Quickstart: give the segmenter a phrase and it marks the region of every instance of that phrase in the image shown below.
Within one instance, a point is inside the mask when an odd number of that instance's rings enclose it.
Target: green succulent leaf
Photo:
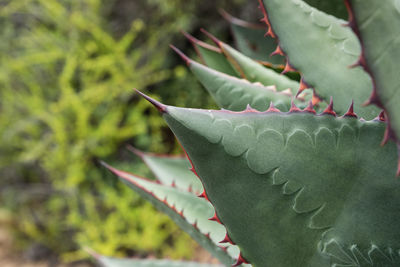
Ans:
[[[199,40],[187,33],[183,32],[183,33],[192,44],[196,52],[202,63],[210,67],[211,68],[231,76],[240,77],[239,73],[233,68],[220,48],[211,45],[207,43],[203,42]]]
[[[328,0],[330,1],[324,0],[305,0],[308,4],[324,12],[334,16],[338,18],[345,19],[347,19],[348,14],[345,6],[343,0]]]
[[[181,190],[177,188],[160,184],[156,182],[139,177],[127,172],[121,171],[103,163],[109,170],[121,178],[122,181],[144,198],[149,201],[158,209],[169,216],[177,225],[185,231],[203,247],[219,260],[222,264],[230,265],[233,261],[232,256],[235,257],[238,253],[238,249],[236,246],[226,245],[227,251],[217,245],[219,241],[223,240],[226,234],[225,228],[221,225],[213,221],[207,220],[214,215],[214,210],[211,204],[207,201],[185,190]]]
[[[348,103],[354,100],[356,113],[366,119],[371,119],[378,115],[379,109],[372,106],[365,107],[361,105],[368,99],[372,88],[371,78],[360,68],[349,68],[358,58],[361,52],[360,46],[356,36],[348,27],[344,27],[346,21],[328,15],[310,6],[301,0],[262,0],[265,12],[265,21],[273,27],[269,33],[278,37],[281,50],[287,55],[290,66],[300,71],[304,82],[315,89],[317,94],[326,101],[332,96],[335,103],[335,109],[339,114],[343,114],[347,111]]]
[[[176,187],[179,189],[194,193],[195,194],[200,194],[203,190],[203,188],[200,181],[193,172],[189,171],[191,165],[187,158],[183,156],[176,156],[162,155],[150,153],[143,152],[133,147],[127,148],[141,158],[154,174],[159,182],[164,185]]]
[[[193,262],[181,261],[162,260],[152,259],[124,259],[108,257],[97,255],[96,254],[95,258],[102,266],[107,267],[221,267],[224,265],[214,264],[210,264]]]
[[[291,79],[286,76],[282,75],[271,69],[265,67],[261,64],[246,56],[230,46],[222,42],[219,42],[221,48],[234,68],[236,68],[241,77],[251,82],[259,82],[266,86],[275,85],[278,91],[282,91],[289,88],[293,94],[296,94],[300,85],[298,82]]]
[[[276,42],[273,38],[264,36],[265,30],[265,25],[257,24],[250,23],[234,17],[222,10],[221,13],[225,19],[229,22],[235,41],[236,46],[240,52],[249,57],[255,60],[261,61],[265,65],[270,65],[274,67],[283,67],[285,60],[283,56],[277,55],[271,56],[271,52],[272,54],[276,48]]]
[[[215,100],[218,105],[222,108],[234,111],[242,111],[249,105],[253,108],[259,111],[265,111],[269,108],[271,101],[275,107],[283,111],[289,111],[293,97],[290,92],[281,92],[277,91],[275,86],[265,86],[260,83],[252,83],[244,79],[239,79],[219,72],[193,61],[191,61],[189,65],[190,69]],[[300,99],[295,99],[294,102],[298,107],[303,108],[307,105],[312,96],[312,92],[309,92]]]
[[[226,226],[230,238],[241,248],[242,257],[255,266],[272,266],[276,267],[299,266],[399,266],[400,233],[397,228],[400,221],[400,180],[396,179],[397,147],[392,141],[382,147],[379,140],[387,124],[378,120],[368,121],[357,120],[351,113],[339,118],[328,113],[317,115],[306,112],[277,113],[273,112],[235,112],[189,109],[166,106],[148,99],[163,112],[163,116],[186,151],[204,185],[208,198],[214,205],[218,219]],[[213,167],[218,161],[218,168]]]
[[[390,121],[390,129],[387,137],[395,137],[400,138],[400,111],[399,107],[400,99],[400,85],[398,65],[400,61],[400,1],[396,0],[375,1],[371,0],[353,0],[348,2],[351,11],[351,19],[350,24],[359,36],[361,40],[363,51],[363,56],[359,63],[363,67],[369,72],[373,79],[375,88],[369,101],[384,108]]]

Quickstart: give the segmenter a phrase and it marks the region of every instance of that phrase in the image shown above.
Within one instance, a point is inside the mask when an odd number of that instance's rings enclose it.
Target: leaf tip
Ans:
[[[167,113],[167,106],[148,96],[140,91],[136,89],[135,90],[136,92],[145,99],[158,109],[161,113]]]

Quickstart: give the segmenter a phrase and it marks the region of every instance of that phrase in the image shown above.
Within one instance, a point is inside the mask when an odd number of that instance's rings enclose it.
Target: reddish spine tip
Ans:
[[[233,245],[235,245],[235,244],[231,239],[228,234],[227,232],[225,238],[221,241],[218,243],[229,243]]]
[[[318,95],[316,93],[314,89],[313,91],[312,100],[312,104],[315,106],[316,105],[322,101]]]
[[[275,51],[273,51],[270,55],[270,56],[279,55],[283,56],[284,54],[280,46],[278,45]]]
[[[301,78],[300,82],[300,86],[298,91],[296,95],[296,98],[305,90],[310,87],[309,86],[306,82],[305,82],[303,78]]]
[[[246,260],[244,258],[241,253],[240,253],[236,263],[233,265],[232,265],[233,267],[238,266],[242,264],[246,264],[250,263]]]
[[[199,195],[198,196],[198,197],[203,198],[204,198],[208,201],[209,201],[208,197],[205,192],[206,191],[202,191],[204,192]]]
[[[193,36],[186,32],[182,30],[181,29],[181,33],[193,44],[196,44],[200,42],[200,40],[199,40]]]
[[[316,114],[316,110],[315,112],[312,100],[310,100],[309,104],[303,111],[303,112],[307,112],[311,113]]]
[[[363,105],[363,106],[367,106],[371,104],[377,105],[378,107],[382,107],[382,105],[380,101],[376,92],[376,89],[373,89],[373,90],[370,97]]]
[[[274,102],[270,102],[270,105],[266,112],[281,112],[279,109],[275,108],[274,104],[272,103]]]
[[[265,22],[268,27],[268,31],[266,32],[265,36],[270,36],[272,38],[276,38],[276,36],[272,29],[271,25],[268,18],[268,15],[265,8],[264,3],[263,4],[262,0],[259,0],[259,7],[262,11],[264,18],[260,20],[264,22]]]
[[[174,46],[172,45],[170,45],[170,49],[171,48],[184,60],[187,65],[187,66],[191,66],[190,65],[192,61],[189,57],[187,57],[184,53]]]
[[[379,115],[377,119],[381,121],[386,121],[386,118],[384,110],[382,110]]]
[[[280,73],[283,74],[290,72],[296,72],[296,69],[293,68],[287,60],[284,70]]]
[[[346,117],[353,117],[357,118],[357,116],[354,112],[354,102],[353,100],[348,110],[343,116]]]
[[[295,104],[293,98],[291,102],[291,107],[289,111],[290,112],[300,112],[301,111]]]
[[[207,220],[214,221],[215,221],[221,224],[223,223],[219,220],[219,219],[216,213],[215,213],[213,217],[212,217]]]
[[[334,110],[333,109],[333,100],[331,96],[330,101],[330,102],[328,106],[323,112],[322,114],[326,114],[334,116],[336,116],[336,114]]]
[[[207,31],[203,28],[202,28],[199,30],[203,33],[213,41],[216,45],[220,47],[221,45],[221,41],[218,39],[213,35]]]
[[[385,130],[383,142],[382,140],[381,145],[384,146],[389,140],[393,140],[396,141],[396,136],[391,128],[390,123],[388,123]],[[399,153],[400,155],[400,150]]]
[[[348,14],[348,21],[349,21],[348,25],[351,26],[354,22],[354,17],[352,9],[352,6],[349,0],[344,0],[345,6],[347,10]]]
[[[174,179],[171,184],[171,188],[172,187],[176,188],[176,184]]]
[[[148,96],[136,89],[134,89],[135,91],[149,102],[154,106],[162,113],[167,113],[167,106],[155,100]]]

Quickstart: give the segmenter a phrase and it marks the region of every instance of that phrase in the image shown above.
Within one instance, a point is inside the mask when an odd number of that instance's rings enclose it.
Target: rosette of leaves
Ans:
[[[223,264],[283,267],[292,266],[400,266],[400,181],[398,177],[399,95],[398,64],[400,60],[400,0],[349,0],[344,3],[337,1],[309,1],[313,6],[301,0],[260,0],[260,7],[266,27],[266,38],[276,42],[277,47],[272,54],[281,57],[276,61],[259,58],[253,48],[259,49],[253,37],[242,53],[204,31],[214,41],[215,46],[205,43],[185,34],[193,44],[199,56],[200,63],[189,58],[173,47],[222,109],[218,110],[205,110],[167,106],[138,92],[158,109],[186,152],[187,158],[175,158],[135,151],[157,175],[158,181],[150,181],[107,166],[126,183],[166,213]],[[349,13],[349,22],[337,17],[346,6]],[[284,75],[289,72],[298,73],[299,81]],[[283,72],[279,74],[279,60],[284,60]],[[243,31],[248,24],[239,23]],[[246,38],[243,32],[235,38]],[[239,21],[229,18],[233,24]]]

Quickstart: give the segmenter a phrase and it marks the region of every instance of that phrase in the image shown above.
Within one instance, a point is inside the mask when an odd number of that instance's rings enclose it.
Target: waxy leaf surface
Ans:
[[[348,68],[357,61],[361,51],[357,38],[350,28],[345,27],[346,21],[333,17],[314,8],[300,0],[262,0],[263,6],[266,10],[267,18],[272,27],[272,31],[277,37],[282,51],[287,55],[290,65],[300,72],[304,81],[311,87],[315,88],[317,94],[326,101],[332,96],[335,103],[335,110],[341,115],[345,113],[350,102],[354,100],[356,113],[366,119],[372,119],[378,115],[379,109],[372,106],[365,107],[361,105],[367,101],[372,90],[372,80],[360,67]]]
[[[399,77],[400,73],[399,65],[400,61],[400,1],[396,0],[384,0],[380,1],[368,0],[351,0],[351,24],[359,35],[362,43],[363,57],[361,63],[373,78],[375,88],[372,95],[371,102],[379,105],[384,108],[390,121],[391,134],[394,134],[398,141],[400,137],[400,81]]]
[[[385,128],[385,123],[378,120],[364,122],[350,116],[339,118],[328,114],[316,115],[306,112],[277,113],[273,112],[234,112],[188,109],[165,106],[153,101],[154,105],[163,107],[163,116],[185,149],[202,181],[209,199],[214,206],[219,219],[226,227],[230,237],[241,249],[242,257],[255,266],[285,267],[290,266],[378,266],[399,266],[400,232],[398,228],[400,221],[400,180],[396,179],[397,159],[397,147],[392,141],[382,147],[379,139]]]

